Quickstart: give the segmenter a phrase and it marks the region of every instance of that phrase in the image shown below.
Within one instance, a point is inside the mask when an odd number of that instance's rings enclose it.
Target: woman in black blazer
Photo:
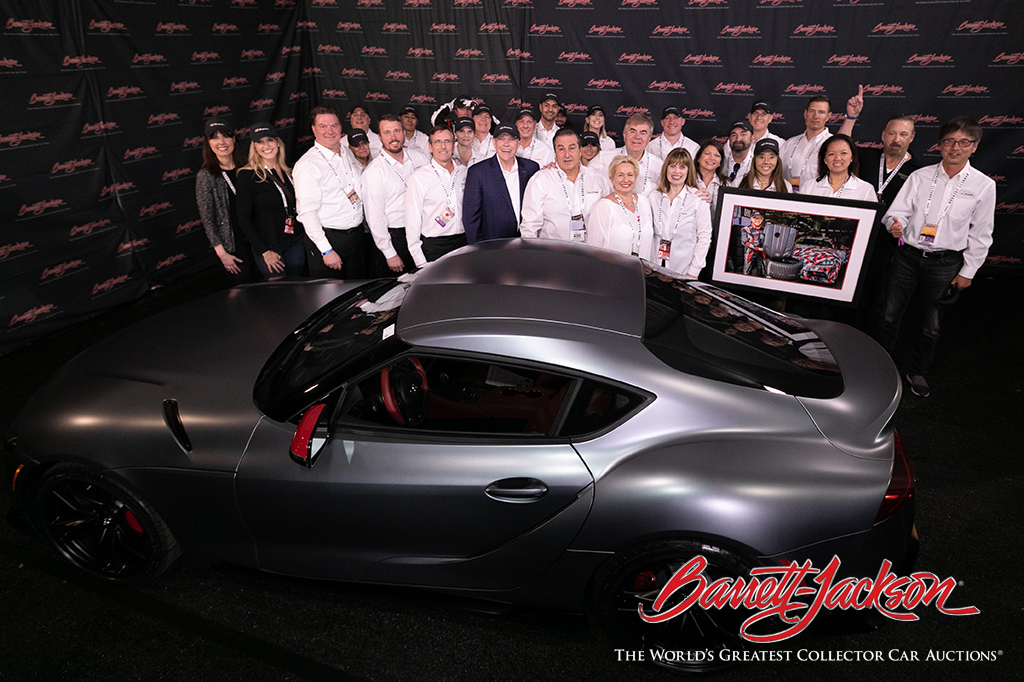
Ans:
[[[302,225],[296,219],[296,207],[295,194],[289,168],[285,163],[285,151],[283,143],[272,126],[260,123],[253,126],[247,164],[237,172],[237,216],[239,225],[252,245],[257,267],[267,280],[279,279],[284,276],[301,276],[305,262]]]

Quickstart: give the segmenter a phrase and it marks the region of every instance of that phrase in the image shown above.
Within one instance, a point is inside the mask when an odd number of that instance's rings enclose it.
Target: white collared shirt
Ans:
[[[697,196],[697,189],[688,187],[672,201],[666,194],[656,191],[649,196],[654,234],[654,262],[663,265],[658,256],[658,245],[661,240],[667,240],[671,244],[668,262],[664,267],[671,271],[693,278],[697,277],[705,265],[712,234],[710,205]]]
[[[752,147],[748,148],[746,157],[741,162],[735,176],[728,182],[728,186],[733,187],[738,187],[752,167],[753,155]],[[723,172],[727,178],[731,177],[736,162],[731,149],[727,149],[723,165]]]
[[[996,184],[992,179],[968,164],[951,179],[946,174],[941,163],[921,168],[912,173],[883,218],[884,223],[891,232],[893,218],[898,218],[904,226],[904,239],[907,244],[925,250],[948,250],[963,251],[964,264],[958,275],[972,280],[986,258],[992,239],[996,198]],[[930,245],[919,245],[922,224],[936,222],[955,191],[956,195],[938,224],[934,242]],[[927,217],[924,213],[930,192],[933,198]],[[961,185],[965,172],[967,176]]]
[[[316,142],[295,164],[293,172],[297,209],[297,218],[302,224],[307,235],[322,252],[332,249],[324,233],[324,229],[351,229],[359,226],[363,218],[362,186],[360,182],[360,173],[353,166],[345,146],[341,154],[337,154]],[[353,190],[359,198],[354,205],[348,196]]]
[[[608,177],[596,170],[581,165],[575,182],[571,182],[560,168],[542,170],[532,176],[525,190],[520,231],[524,238],[545,238],[571,241],[571,216],[583,214],[585,226],[593,206],[602,197],[612,192]]]
[[[543,121],[538,120],[534,134],[535,139],[539,139],[544,144],[550,148],[553,144],[554,135],[559,130],[559,126],[553,123],[550,131],[545,129]]]
[[[771,132],[770,129],[766,129],[765,134],[758,138],[752,139],[752,144],[751,149],[760,139],[773,139],[777,141],[781,152],[782,145],[785,141],[783,138]]]
[[[640,194],[647,195],[656,189],[660,178],[660,174],[663,163],[663,158],[655,155],[645,149],[645,153],[638,163],[640,171],[636,183],[634,191]],[[607,177],[610,163],[617,155],[627,156],[625,148],[617,148],[612,151],[602,151],[595,157],[588,166],[599,170]]]
[[[405,227],[404,201],[408,180],[415,170],[428,164],[429,160],[415,150],[407,149],[403,153],[404,163],[399,163],[384,151],[375,157],[365,169],[362,178],[367,223],[376,245],[386,258],[393,258],[397,253],[392,244],[388,229]]]
[[[474,156],[478,157],[479,160],[487,159],[495,155],[496,151],[493,142],[493,136],[489,133],[482,141],[475,137],[474,136],[473,144]],[[472,165],[472,161],[469,165]]]
[[[877,194],[873,186],[869,183],[850,173],[847,180],[839,189],[834,191],[831,186],[828,175],[819,180],[801,188],[801,194],[873,202],[877,202]]]
[[[452,160],[457,166],[461,166],[467,168],[483,160],[487,157],[481,155],[476,152],[474,147],[468,162],[463,162],[459,154],[458,146],[456,146],[452,156]]]
[[[406,149],[413,149],[420,152],[429,158],[430,156],[430,149],[428,136],[419,130],[415,130],[412,138],[404,137],[403,147]]]
[[[808,141],[805,132],[787,139],[780,148],[783,165],[784,177],[792,183],[793,178],[798,178],[798,182],[793,184],[800,192],[800,186],[806,184],[813,184],[818,174],[818,153],[821,146],[832,134],[825,128]]]
[[[375,158],[382,150],[382,144],[378,135],[371,131],[367,131],[366,134],[367,135],[370,148],[370,152],[371,158]],[[343,148],[349,146],[348,141],[348,136],[347,134],[341,137],[341,143]]]
[[[698,143],[682,134],[674,143],[669,142],[663,134],[648,144],[647,150],[660,158],[664,159],[670,151],[676,148],[682,148],[688,151],[691,155],[691,159],[695,162],[697,153],[700,147]]]
[[[614,197],[610,199],[605,197],[595,203],[590,214],[590,221],[587,227],[587,243],[631,256],[637,224],[635,216],[622,208]],[[640,217],[640,248],[637,256],[646,260],[651,260],[653,255],[652,247],[654,235],[651,214],[651,206],[646,195],[637,195],[636,207]]]
[[[516,218],[517,225],[521,221],[522,213],[522,209],[520,203],[520,187],[518,161],[514,158],[511,170],[507,171],[502,167],[499,160],[499,169],[502,172]]]
[[[516,156],[529,159],[536,162],[542,168],[549,164],[555,162],[554,152],[551,143],[545,143],[538,138],[535,134],[530,143],[527,147],[517,146],[516,152]]]
[[[422,251],[422,237],[435,237],[455,235],[465,233],[462,217],[462,205],[467,171],[465,166],[456,165],[451,173],[432,159],[430,164],[419,169],[409,178],[404,203],[406,234],[410,253],[417,267],[421,267],[428,262]],[[443,217],[447,209],[452,213],[443,226],[437,220],[438,216]]]

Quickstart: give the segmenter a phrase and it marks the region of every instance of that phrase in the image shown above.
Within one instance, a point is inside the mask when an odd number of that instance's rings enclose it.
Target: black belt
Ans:
[[[921,258],[938,258],[950,254],[961,254],[963,251],[951,250],[936,250],[926,251],[912,246],[908,244],[904,244],[903,248],[905,252],[912,253]]]

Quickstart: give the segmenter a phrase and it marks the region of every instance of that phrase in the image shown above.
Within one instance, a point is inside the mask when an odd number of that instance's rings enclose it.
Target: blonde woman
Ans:
[[[699,197],[696,179],[697,174],[689,152],[681,147],[670,151],[663,164],[657,189],[648,196],[651,206],[654,235],[655,255],[653,262],[671,271],[695,280],[704,267],[712,233],[710,206]]]
[[[261,123],[253,126],[247,164],[237,173],[237,215],[239,225],[252,246],[257,266],[264,277],[269,280],[302,275],[305,262],[302,225],[297,221],[295,194],[289,167],[285,163],[284,144],[270,124]]]
[[[598,137],[601,151],[610,150],[614,150],[616,146],[614,140],[607,135],[605,124],[605,114],[602,107],[598,105],[594,105],[589,108],[585,119],[584,132],[594,132]]]
[[[612,193],[597,201],[592,208],[587,226],[587,243],[628,255],[636,256],[648,260],[652,257],[653,230],[650,204],[647,198],[634,192],[640,170],[637,162],[627,155],[613,157],[608,172],[613,189]]]

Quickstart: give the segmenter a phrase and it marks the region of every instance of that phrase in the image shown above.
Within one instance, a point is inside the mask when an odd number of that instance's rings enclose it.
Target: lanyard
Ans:
[[[672,241],[677,231],[682,216],[686,208],[686,204],[690,194],[684,186],[683,193],[683,200],[676,214],[676,217],[671,234],[660,233],[660,238]],[[663,211],[664,199],[668,198],[667,194],[662,196],[658,203],[659,215],[658,223],[660,227],[664,227],[663,218]]]
[[[851,180],[853,176],[848,170],[846,179],[839,189],[834,192],[832,196],[836,198],[841,198],[845,190],[847,185]],[[831,189],[831,183],[828,175],[823,179],[829,185],[829,189]]]
[[[878,185],[877,196],[881,201],[883,192],[901,168],[910,157],[909,151],[905,155],[898,164],[884,181],[883,180],[885,169],[885,158],[884,153],[881,157],[879,166],[878,181]]]
[[[404,187],[407,187],[407,183],[404,175],[396,169],[397,161],[392,163],[387,153],[383,151],[379,154],[383,157],[385,162],[394,173],[401,181]],[[407,160],[414,171],[416,168],[412,163],[411,159],[406,158],[406,162]],[[404,170],[404,163],[403,168]]]
[[[288,199],[282,186],[281,182],[276,175],[268,166],[264,165],[264,167],[278,191],[282,199],[286,214],[290,214],[291,210],[288,203]]]
[[[801,173],[806,166],[812,154],[815,153],[824,141],[823,133],[819,133],[815,138],[820,137],[816,143],[808,142],[808,150],[805,156],[803,165],[801,169]],[[789,162],[788,164],[791,170],[793,165],[793,158],[795,155],[799,144],[794,145],[789,155]]]
[[[332,171],[341,186],[346,189],[352,186],[354,183],[347,185],[343,182],[328,158],[323,153],[318,147],[314,146],[314,148]],[[352,174],[348,164],[345,164],[345,174],[351,178]],[[339,153],[339,162],[344,163]]]
[[[452,196],[454,192],[454,169],[449,175],[449,186],[446,186],[436,166],[435,167],[432,162],[431,167],[440,184],[442,189],[445,193],[447,205],[453,208]]]
[[[237,194],[235,187],[231,181],[229,175],[226,171],[222,169],[221,172],[222,176],[229,186],[230,190],[233,195]]]
[[[649,170],[650,162],[650,154],[644,154],[643,170],[642,174],[643,180],[643,185],[641,188],[641,193],[644,193],[648,179]]]
[[[633,232],[632,251],[632,255],[639,255],[641,239],[641,220],[637,194],[633,193],[633,201],[636,212],[630,212],[625,206],[618,193],[615,193],[616,200],[627,219],[627,224],[631,223],[631,216],[636,219],[636,226]]]
[[[970,170],[968,169],[963,174],[960,181],[954,190],[949,199],[940,211],[939,215],[933,224],[938,226],[941,222],[951,206],[953,202],[969,176]],[[940,163],[936,168],[930,188],[929,194],[924,213],[924,222],[928,224],[928,219],[935,189],[937,184],[941,167]]]
[[[580,167],[578,179],[580,188],[580,195],[579,212],[575,209],[574,205],[566,186],[563,177],[564,171],[559,170],[558,177],[563,190],[569,211],[570,217],[583,213],[583,209],[585,200],[584,179],[583,169]]]

